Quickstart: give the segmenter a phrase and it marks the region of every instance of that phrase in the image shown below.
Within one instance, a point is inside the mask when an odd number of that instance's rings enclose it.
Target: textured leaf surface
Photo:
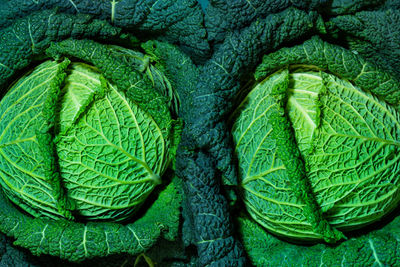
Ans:
[[[85,224],[63,220],[53,220],[46,218],[32,218],[21,213],[0,194],[0,200],[2,207],[0,214],[5,219],[0,221],[0,229],[16,239],[14,244],[29,249],[33,255],[47,254],[65,259],[71,262],[78,262],[86,259],[124,253],[128,253],[132,255],[137,255],[144,252],[156,244],[159,237],[171,240],[175,239],[178,233],[180,218],[180,208],[181,196],[179,192],[180,184],[176,181],[171,183],[159,194],[157,199],[141,218],[132,223],[125,225],[115,223],[93,222]]]
[[[237,114],[232,128],[232,133],[235,145],[235,153],[238,159],[239,171],[238,175],[243,191],[243,199],[249,212],[254,219],[269,230],[277,234],[287,236],[294,238],[311,239],[317,239],[322,237],[313,232],[311,224],[307,220],[303,212],[305,204],[299,200],[291,189],[289,180],[286,168],[277,153],[277,144],[272,135],[272,125],[270,119],[273,109],[277,104],[272,95],[273,83],[280,81],[267,79],[257,85],[248,95],[236,110]]]
[[[70,198],[74,199],[82,215],[99,219],[123,219],[134,212],[152,190],[156,184],[160,182],[160,177],[165,169],[166,149],[164,140],[161,131],[151,117],[110,84],[104,98],[97,99],[68,132],[66,136],[62,136],[57,146],[61,173]],[[73,96],[69,94],[67,98]]]
[[[0,1],[3,25],[0,34],[0,86],[4,94],[10,80],[32,63],[48,57],[45,52],[51,43],[61,41],[67,38],[100,40],[104,43],[118,43],[123,42],[125,47],[135,45],[127,34],[120,35],[121,29],[112,26],[107,21],[93,18],[107,19],[114,25],[136,30],[140,27],[140,33],[150,37],[159,37],[180,43],[186,51],[196,51],[197,58],[208,53],[208,45],[206,41],[201,12],[194,0],[172,1],[100,1],[97,6],[85,0],[57,1],[22,1],[18,2]],[[34,219],[17,209],[1,196],[1,231],[15,239],[17,245],[27,248],[35,255],[48,254],[72,261],[79,261],[89,258],[128,253],[134,255],[142,253],[153,247],[157,248],[157,241],[162,237],[168,240],[177,239],[180,216],[180,196],[176,187],[178,183],[174,182],[159,194],[157,200],[140,213],[141,217],[134,222],[127,225],[110,223],[90,223],[84,224],[73,222],[57,221],[41,218]],[[101,66],[104,77],[115,83],[119,90],[128,90],[127,96],[142,106],[147,106],[146,111],[153,110],[151,116],[160,124],[166,139],[174,135],[175,140],[170,140],[168,148],[176,147],[179,133],[168,129],[175,127],[168,113],[168,106],[158,99],[159,95],[152,94],[155,85],[148,82],[140,83],[146,76],[142,69],[131,66],[113,57],[107,60],[110,53],[86,44],[77,48],[82,52],[88,52],[86,58],[81,56],[80,60],[91,64],[91,59]],[[67,100],[61,113],[67,113],[56,120],[63,124],[58,130],[64,135],[73,130],[93,105],[93,98],[104,90],[102,82],[89,82],[76,75],[73,79],[66,78],[67,87],[71,87],[70,80],[80,80],[71,92],[63,95]],[[167,83],[177,89],[192,91],[194,73],[188,73],[195,70],[189,57],[185,55],[176,47],[161,45],[165,48],[161,53],[162,57],[168,57],[168,66],[164,66],[167,74],[173,73],[168,79],[156,77],[155,84]],[[2,262],[12,263],[4,255]],[[164,157],[162,169],[168,162]],[[101,260],[101,265],[108,266],[106,261]],[[116,258],[111,256],[110,262]],[[77,73],[67,73],[72,76]],[[104,172],[110,171],[104,167]],[[120,116],[126,118],[125,113]],[[161,62],[158,58],[156,64]],[[42,10],[49,8],[53,10]]]
[[[1,183],[3,190],[11,200],[24,209],[35,215],[45,214],[52,217],[59,214],[56,207],[57,200],[53,197],[52,190],[54,189],[46,179],[44,165],[45,160],[40,152],[40,148],[37,138],[37,133],[44,130],[46,123],[42,114],[43,105],[46,99],[49,87],[52,81],[57,78],[58,63],[48,61],[42,64],[38,67],[30,74],[20,79],[3,99],[0,103],[0,171]]]
[[[82,14],[71,15],[59,13],[55,10],[43,10],[45,11],[35,12],[23,18],[14,20],[12,25],[0,30],[0,77],[1,89],[5,89],[5,83],[20,70],[27,67],[34,60],[34,56],[44,54],[44,50],[49,46],[51,42],[61,40],[71,36],[100,40],[108,40],[111,38],[119,38],[121,30],[104,21],[92,19],[90,16]]]
[[[324,75],[323,78],[328,92],[321,97],[321,126],[316,129],[312,144],[314,150],[310,155],[305,157],[309,170],[309,177],[320,205],[330,223],[342,228],[356,228],[377,220],[398,205],[400,198],[399,190],[400,180],[400,117],[398,112],[392,107],[368,93],[363,92],[349,82],[338,78],[332,75]]]
[[[286,110],[295,131],[296,140],[306,164],[307,176],[319,206],[330,224],[340,229],[359,228],[380,219],[399,204],[400,166],[400,157],[398,152],[400,147],[400,120],[398,112],[392,107],[354,86],[349,82],[325,73],[298,70],[290,75]],[[293,182],[288,177],[288,168],[282,162],[272,135],[273,127],[270,117],[275,104],[273,93],[273,78],[260,82],[244,100],[237,110],[239,114],[234,123],[232,131],[239,163],[239,177],[242,181],[243,197],[251,215],[262,225],[273,232],[290,237],[310,239],[318,238],[318,234],[312,232],[310,228],[310,217],[303,215],[305,207],[294,193]]]
[[[288,65],[301,65],[303,64],[313,66],[318,69],[327,71],[344,79],[350,80],[353,84],[366,91],[370,91],[375,95],[379,97],[389,104],[396,106],[400,105],[400,83],[398,79],[386,72],[373,63],[342,47],[325,42],[316,36],[300,45],[292,47],[286,47],[268,55],[264,55],[262,64],[258,66],[254,75],[257,80],[267,76],[277,69],[283,68]]]
[[[279,239],[268,233],[259,225],[247,217],[242,215],[238,220],[238,226],[242,233],[242,241],[245,248],[253,265],[258,267],[271,266],[281,266],[285,267],[298,266],[396,266],[400,264],[400,216],[392,222],[381,229],[375,230],[367,234],[354,238],[352,238],[335,246],[328,246],[324,244],[319,244],[311,246],[306,246],[299,244],[292,244]]]
[[[155,90],[168,99],[168,106],[173,114],[176,115],[179,109],[179,96],[171,83],[171,80],[176,80],[178,77],[168,75],[170,68],[174,68],[174,65],[166,66],[164,64],[164,58],[171,56],[167,54],[174,54],[172,56],[177,61],[179,60],[181,56],[174,53],[176,49],[173,45],[169,45],[168,53],[159,53],[159,47],[167,46],[168,45],[152,41],[149,41],[141,45],[148,54],[144,54],[140,52],[115,46],[110,46],[117,58],[118,57],[123,59],[124,63],[134,67],[136,69],[143,73],[151,82]],[[179,65],[179,62],[175,63]]]
[[[286,107],[286,111],[292,123],[298,147],[303,153],[307,153],[312,148],[311,144],[312,138],[316,129],[320,124],[320,117],[321,113],[320,108],[321,103],[319,99],[321,93],[323,94],[325,90],[325,86],[319,73],[305,72],[294,72],[290,74],[290,83],[288,91],[288,101]]]
[[[216,167],[223,173],[224,183],[231,185],[237,185],[236,164],[233,157],[231,140],[226,122],[227,116],[231,111],[234,99],[240,88],[240,82],[248,75],[248,70],[254,68],[259,61],[262,54],[275,49],[284,43],[295,40],[313,30],[315,25],[315,16],[295,9],[289,9],[284,12],[272,15],[254,22],[247,28],[242,31],[230,32],[224,43],[219,46],[213,56],[201,69],[197,86],[192,89],[188,87],[182,101],[180,114],[185,122],[180,148],[177,154],[177,165],[178,175],[185,180],[188,207],[191,212],[187,225],[191,231],[193,242],[199,248],[199,265],[245,265],[245,257],[240,244],[233,239],[235,228],[230,222],[228,204],[225,200],[219,184],[219,174],[215,171]],[[212,156],[206,156],[200,151],[206,150]],[[203,243],[202,240],[211,240]]]
[[[151,80],[138,69],[133,68],[134,66],[126,63],[120,55],[120,53],[115,53],[115,50],[111,49],[107,46],[101,44],[90,40],[80,40],[68,39],[58,43],[54,43],[45,51],[50,55],[56,58],[62,56],[75,57],[90,63],[101,71],[102,75],[109,81],[114,84],[119,91],[126,92],[127,97],[131,99],[143,110],[151,116],[163,132],[166,141],[170,133],[171,125],[171,115],[168,108],[167,99],[161,95],[158,91],[154,90]]]
[[[76,14],[73,16],[78,16],[81,14],[89,14],[98,19],[109,22],[115,26],[130,30],[134,29],[143,32],[157,36],[172,43],[176,43],[180,44],[181,48],[199,60],[203,60],[209,54],[209,46],[206,37],[206,31],[203,25],[203,16],[201,8],[196,0],[179,0],[175,1],[165,0],[148,0],[144,1],[140,0],[103,0],[97,1],[95,6],[91,0],[16,0],[12,1],[6,0],[0,1],[0,27],[4,28],[12,23],[16,18],[25,17],[34,12],[40,10],[47,10],[56,9],[63,13]]]
[[[93,67],[81,63],[73,65],[68,71],[70,75],[66,80],[60,105],[61,112],[60,119],[61,131],[58,137],[57,149],[61,174],[62,182],[68,193],[68,197],[75,200],[80,214],[89,218],[106,219],[124,219],[135,211],[158,183],[167,163],[167,150],[161,130],[152,118],[111,84],[106,89],[106,82]],[[37,216],[42,214],[39,210],[44,209],[43,214],[61,215],[53,209],[58,200],[53,198],[55,188],[51,181],[47,180],[45,164],[47,158],[39,152],[41,145],[36,136],[47,125],[42,111],[52,80],[57,78],[58,63],[48,61],[42,64],[31,74],[20,80],[10,91],[1,103],[3,111],[1,127],[2,131],[1,160],[2,183],[11,198],[29,212]]]
[[[64,86],[61,90],[63,96],[60,102],[59,113],[59,124],[58,129],[60,133],[64,133],[73,126],[90,103],[94,100],[94,96],[102,90],[100,78],[101,75],[99,71],[91,66],[83,63],[73,63],[69,69],[67,78],[65,79]]]
[[[345,38],[350,49],[359,53],[364,56],[369,60],[378,64],[381,68],[386,69],[392,72],[400,79],[400,72],[398,67],[400,63],[400,10],[389,8],[388,10],[382,11],[367,11],[359,12],[354,15],[339,16],[331,20],[335,26],[339,28],[341,38]],[[391,1],[384,1],[388,3]]]

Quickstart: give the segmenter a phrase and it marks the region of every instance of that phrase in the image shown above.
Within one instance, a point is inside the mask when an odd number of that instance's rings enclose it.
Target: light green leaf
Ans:
[[[400,200],[399,188],[400,184],[400,117],[397,111],[392,107],[368,93],[362,91],[349,82],[338,78],[332,75],[324,75],[323,78],[328,90],[327,94],[321,97],[321,125],[315,132],[313,144],[314,150],[306,160],[309,167],[309,177],[314,189],[317,199],[331,224],[341,228],[357,228],[377,220],[397,206]]]
[[[147,196],[160,181],[160,177],[165,170],[166,152],[165,142],[161,131],[153,119],[113,86],[109,83],[109,88],[104,97],[95,101],[68,132],[67,136],[62,136],[57,145],[61,173],[70,198],[76,201],[79,213],[87,218],[122,220],[132,214],[144,201]],[[65,97],[71,97],[70,93]]]
[[[232,133],[235,146],[235,153],[238,159],[239,171],[239,181],[241,181],[242,193],[242,197],[251,216],[259,223],[269,230],[279,235],[288,236],[293,238],[310,239],[317,239],[322,237],[320,235],[313,233],[312,228],[303,213],[303,208],[304,204],[299,201],[291,190],[285,167],[280,159],[277,155],[277,148],[275,140],[271,136],[272,130],[272,126],[269,120],[269,114],[273,105],[277,105],[270,91],[274,88],[273,79],[266,79],[260,83],[248,94],[236,111],[236,115],[233,116],[235,120],[232,129]]]
[[[319,100],[320,94],[324,92],[325,88],[321,75],[317,72],[294,72],[290,74],[290,88],[288,91],[288,101],[286,107],[286,111],[293,125],[297,143],[300,150],[306,152],[311,149],[311,142],[315,129],[320,125],[320,102]]]
[[[56,201],[52,192],[53,188],[49,181],[46,180],[44,169],[44,160],[39,147],[36,134],[41,131],[46,127],[46,123],[43,117],[42,112],[43,105],[46,99],[49,87],[53,80],[57,78],[58,63],[47,61],[39,66],[30,73],[21,78],[4,97],[0,103],[0,182],[6,195],[15,203],[27,211],[35,215],[45,214],[51,217],[59,215],[56,206]]]
[[[56,124],[59,134],[55,136],[58,164],[62,176],[58,176],[69,200],[73,200],[79,214],[89,219],[105,219],[122,220],[127,218],[137,210],[160,181],[161,177],[168,165],[168,147],[161,130],[150,116],[114,86],[106,81],[94,67],[81,63],[74,63],[69,66],[61,96],[57,103]],[[65,213],[57,209],[60,188],[47,178],[46,173],[46,162],[55,163],[47,158],[53,156],[51,151],[45,155],[41,153],[40,144],[37,133],[47,132],[48,124],[44,115],[44,107],[53,80],[57,79],[57,71],[61,63],[47,61],[18,81],[0,103],[1,118],[0,129],[0,181],[8,197],[23,209],[35,216],[63,217]]]
[[[86,107],[93,101],[95,94],[101,91],[101,83],[100,79],[101,73],[95,68],[89,65],[82,63],[72,63],[68,75],[64,83],[64,87],[61,91],[64,96],[62,99],[59,118],[60,123],[59,130],[61,133],[65,133],[78,119],[81,113],[85,111]]]

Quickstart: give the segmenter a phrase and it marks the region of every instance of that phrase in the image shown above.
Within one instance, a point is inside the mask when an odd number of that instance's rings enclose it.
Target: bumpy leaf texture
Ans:
[[[256,71],[256,78],[261,79],[275,70],[292,65],[294,70],[290,77],[286,109],[296,134],[297,143],[306,164],[310,183],[324,217],[331,225],[343,230],[353,229],[380,219],[398,206],[398,181],[399,161],[397,157],[398,143],[398,128],[399,80],[369,61],[350,51],[324,42],[317,38],[313,38],[302,45],[286,48],[264,56],[263,62]],[[250,214],[263,225],[280,235],[295,236],[292,231],[299,226],[299,233],[306,236],[310,228],[299,225],[311,219],[296,217],[308,213],[288,211],[299,208],[304,209],[308,204],[292,202],[291,194],[287,194],[287,179],[279,180],[279,175],[271,176],[269,172],[261,171],[261,175],[244,183],[244,189],[251,208]],[[391,257],[398,254],[398,236],[391,230],[398,224],[395,220],[378,232],[369,233],[369,240],[362,236],[350,240],[328,249],[340,254],[345,246],[351,247],[354,241],[360,241],[359,246],[372,248],[372,257],[362,261],[372,265],[374,260],[383,264],[398,264],[398,257]],[[271,156],[262,159],[273,159],[272,164],[278,163],[280,155],[274,152],[279,143],[272,140],[258,141],[254,139],[260,148],[265,148]],[[243,236],[243,240],[254,263],[259,266],[263,265],[262,257],[256,256],[259,246],[253,252],[248,242],[252,237]],[[386,255],[376,255],[374,242],[385,242],[391,248]],[[266,200],[274,202],[275,210],[253,208]],[[315,245],[309,254],[322,253],[327,249],[322,245]],[[282,220],[275,229],[274,220]],[[291,190],[296,191],[297,185],[291,185]],[[244,161],[240,165],[247,167],[248,163]],[[284,164],[284,169],[290,169],[290,165]],[[271,170],[282,173],[283,169]],[[263,244],[272,244],[270,239]],[[328,71],[332,74],[325,74],[320,72]],[[256,88],[262,88],[264,81]],[[251,162],[258,162],[255,156]],[[352,261],[360,255],[348,259]],[[243,131],[236,127],[234,131]],[[268,129],[260,132],[269,133]],[[397,215],[397,210],[390,218]],[[289,203],[290,209],[284,207]],[[303,249],[300,245],[299,252]],[[287,250],[283,248],[282,253]]]
[[[241,90],[251,78],[253,70],[261,60],[262,55],[275,51],[282,47],[302,43],[314,35],[318,35],[330,42],[335,43],[356,53],[368,62],[367,67],[375,66],[376,60],[366,51],[351,48],[355,42],[349,42],[351,34],[340,30],[339,19],[337,26],[333,21],[343,15],[350,18],[360,16],[363,10],[376,14],[393,13],[398,6],[395,1],[336,1],[228,1],[210,1],[206,13],[206,24],[210,39],[215,49],[211,58],[203,65],[197,92],[189,97],[193,107],[181,113],[187,123],[185,128],[178,158],[181,176],[189,181],[186,189],[194,220],[202,220],[203,211],[208,211],[206,198],[211,196],[204,192],[212,192],[212,197],[216,199],[214,186],[205,189],[204,178],[213,175],[221,175],[225,185],[237,185],[234,157],[227,124],[227,120],[238,96],[243,94]],[[391,79],[384,74],[388,67],[378,65],[380,70],[372,74],[366,69],[364,83],[370,83],[369,88],[376,87],[379,97],[386,95],[385,101],[393,105],[397,103],[398,91],[392,86],[384,86],[384,82]],[[388,56],[381,56],[386,62],[398,60],[396,44],[380,42],[383,47],[395,55],[393,59]],[[209,236],[210,230],[196,225],[197,236],[193,237],[202,247],[201,236]],[[219,226],[225,239],[232,235],[233,226],[228,227],[221,223]],[[394,238],[387,244],[392,248],[388,254],[397,256],[398,246]],[[336,62],[343,62],[342,53],[338,50],[338,56],[332,54],[332,65],[341,68]],[[399,25],[399,19],[394,17],[390,24],[381,23],[382,29],[389,31],[392,25]],[[216,258],[211,264],[223,264],[229,257],[230,261],[234,254],[224,257]],[[360,261],[366,264],[371,264],[380,257],[374,253],[370,259]],[[375,21],[369,21],[364,30],[373,32],[372,36],[376,35],[372,27]],[[245,242],[247,253],[252,254],[251,246],[258,247],[258,244]],[[315,56],[316,62],[322,56],[316,48],[309,54]],[[261,253],[269,255],[268,248],[257,254],[253,254],[252,259],[261,258]],[[385,256],[384,264],[388,264],[399,259]],[[200,160],[196,155],[200,149],[200,154],[207,154],[212,157],[205,162],[206,157],[202,155]],[[345,75],[353,75],[353,66],[346,68]],[[368,242],[359,244],[366,249],[372,249]],[[312,259],[311,254],[304,257],[303,264],[308,265],[307,259]],[[323,253],[326,245],[316,245],[321,249],[316,253]],[[194,172],[196,166],[202,165],[203,171]],[[220,171],[213,174],[211,163]],[[358,43],[368,46],[367,42],[360,38]],[[282,61],[283,57],[273,59],[270,63]],[[258,242],[267,248],[270,242]],[[338,246],[337,253],[344,252],[343,247]],[[397,38],[398,33],[392,33],[389,38]],[[253,262],[261,266],[269,265],[267,260],[262,264]],[[225,212],[228,207],[225,202],[222,207]],[[378,49],[370,45],[378,55]],[[282,258],[277,253],[274,258]],[[184,154],[184,150],[193,152]],[[219,248],[218,242],[212,242]],[[234,256],[239,259],[242,254]],[[310,261],[311,266],[317,262]],[[296,52],[291,55],[296,58]],[[391,67],[396,69],[396,63]],[[376,85],[382,84],[383,88]],[[308,250],[298,249],[303,252]],[[358,63],[354,66],[362,66]],[[224,218],[219,221],[225,222]]]
[[[91,140],[97,145],[107,139],[118,150],[104,154],[112,157],[131,156],[136,153],[139,158],[145,156],[140,152],[151,147],[151,140],[158,142],[167,137],[172,146],[176,146],[178,135],[170,136],[169,129],[174,126],[171,120],[163,92],[149,89],[157,86],[181,91],[182,96],[193,90],[192,82],[197,79],[197,68],[191,63],[191,59],[172,45],[155,41],[147,42],[142,49],[138,40],[120,28],[111,25],[111,16],[103,14],[93,6],[83,1],[61,1],[52,3],[43,1],[21,1],[17,6],[8,1],[1,1],[6,18],[14,18],[3,21],[0,33],[0,87],[3,95],[11,82],[29,67],[50,57],[58,60],[68,56],[92,65],[105,76],[91,79],[93,84],[85,82],[85,86],[90,86],[95,92],[99,84],[103,87],[104,78],[108,80],[108,95],[96,105],[86,105],[98,94],[88,91],[84,94],[77,93],[83,85],[73,85],[75,92],[62,92],[67,102],[73,98],[74,105],[62,110],[70,114],[58,130],[72,135],[58,139],[58,142],[75,143],[67,154],[73,154],[74,149],[79,149],[78,141],[89,141],[74,132],[70,125],[73,120],[79,120],[78,126],[86,120],[94,130],[101,131],[96,119],[98,115],[104,116],[106,124],[110,122],[103,112],[96,112],[96,108],[107,108],[107,104],[116,100],[122,105],[114,105],[112,109],[108,109],[107,116],[116,116],[122,120],[128,119],[133,105],[121,104],[129,98],[146,111],[156,123],[151,123],[143,129],[136,125],[132,125],[125,130],[136,131],[142,130],[143,140],[137,140],[137,151],[130,153],[122,153],[127,140],[115,134],[112,123],[104,126],[102,140]],[[181,196],[179,179],[174,181],[151,199],[152,205],[140,213],[140,219],[132,223],[121,224],[113,223],[80,223],[39,218],[32,218],[23,214],[2,196],[1,222],[2,231],[15,238],[14,244],[27,248],[35,255],[49,254],[58,257],[48,259],[55,265],[71,266],[71,263],[60,262],[59,258],[71,261],[80,261],[90,258],[121,254],[119,259],[111,257],[95,265],[110,266],[113,261],[123,264],[127,260],[133,260],[131,255],[135,256],[155,246],[160,238],[171,242],[177,238],[180,221],[180,208]],[[188,35],[203,36],[193,45],[201,49],[205,43],[204,30],[192,30],[190,20],[196,25],[201,25],[200,7],[192,1],[179,3],[186,5],[183,12],[179,12],[180,6],[168,1],[163,2],[159,1],[142,5],[129,1],[145,11],[145,15],[131,16],[124,10],[126,29],[134,30],[145,39],[150,36],[161,39],[167,39],[160,33],[169,30],[182,34],[186,31]],[[121,49],[117,49],[116,45],[135,48],[150,55],[146,65],[137,66],[128,59],[121,56]],[[79,80],[79,72],[88,78],[88,67],[81,63],[75,63],[66,72]],[[8,129],[16,134],[27,133],[21,127],[29,128],[31,119],[17,124],[9,118]],[[20,105],[16,104],[15,108],[35,109],[35,105],[29,106],[29,102],[41,101],[40,84],[32,92],[39,93]],[[151,168],[159,169],[167,164],[167,160],[159,160],[159,156],[166,153],[159,151],[160,155],[147,153],[146,158],[156,164]],[[175,12],[186,16],[177,16],[176,20],[170,19],[162,26],[159,21]],[[41,77],[43,81],[54,80],[51,72]],[[36,258],[27,257],[27,264],[41,262]],[[154,68],[165,71],[165,77],[160,78]],[[137,109],[138,121],[147,115]],[[87,7],[87,15],[73,9]],[[48,170],[50,174],[54,165],[50,161]],[[120,175],[127,177],[129,173],[119,171]],[[71,165],[65,164],[61,169],[67,170]],[[181,261],[189,260],[184,256],[179,255]],[[115,90],[114,86],[123,91],[122,95]],[[157,132],[155,140],[148,136]],[[164,94],[172,97],[175,92],[171,92]],[[64,153],[63,148],[59,147],[59,154]],[[94,41],[99,41],[110,45],[102,45]],[[146,169],[142,163],[136,167]],[[46,122],[43,127],[54,125]],[[176,257],[172,253],[165,257]],[[30,155],[22,160],[29,161]],[[174,40],[171,32],[169,40]],[[188,50],[193,43],[186,45]],[[98,162],[108,160],[99,158]],[[64,82],[71,81],[69,76]],[[120,1],[112,4],[124,4]],[[141,31],[139,25],[145,25]],[[76,40],[64,40],[71,37]],[[10,131],[3,131],[6,136]],[[118,13],[118,7],[113,10]],[[6,111],[3,115],[9,117]],[[11,258],[7,264],[12,264]],[[79,171],[74,167],[73,172]]]
[[[358,11],[381,5],[383,1],[375,0],[367,0],[369,1],[355,0],[350,1],[344,0],[335,0],[331,1],[323,0],[309,0],[305,1],[293,0],[267,0],[269,1],[258,0],[254,1],[240,0],[229,1],[225,0],[210,0],[206,10],[207,14],[205,18],[206,26],[210,40],[216,43],[222,42],[227,34],[233,31],[241,29],[248,26],[254,21],[258,19],[265,18],[269,15],[280,12],[288,8],[293,7],[307,11],[318,11],[319,14],[335,15],[344,14],[352,14]]]
[[[196,0],[163,1],[149,0],[144,1],[132,0],[116,0],[110,1],[106,0],[96,1],[96,4],[89,0],[58,0],[48,1],[44,0],[32,1],[27,0],[9,1],[0,1],[0,28],[8,27],[15,19],[27,16],[35,11],[47,9],[57,9],[59,12],[73,14],[89,14],[96,18],[112,23],[115,26],[134,31],[136,36],[141,35],[156,36],[161,39],[178,44],[195,59],[202,60],[209,54],[209,47],[206,38],[206,32],[203,26],[203,16]],[[48,25],[58,25],[53,22]]]
[[[399,65],[400,51],[400,37],[398,33],[400,32],[400,26],[399,22],[400,18],[400,11],[395,9],[387,9],[389,10],[375,11],[366,11],[360,12],[352,16],[347,15],[334,18],[332,22],[340,31],[339,35],[344,34],[348,43],[349,48],[360,53],[374,61],[382,68],[394,73],[398,77],[400,77]]]

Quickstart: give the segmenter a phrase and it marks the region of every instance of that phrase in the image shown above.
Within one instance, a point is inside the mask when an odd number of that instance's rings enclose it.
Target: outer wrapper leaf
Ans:
[[[78,262],[88,258],[99,257],[103,257],[115,254],[128,253],[133,255],[137,255],[144,252],[153,246],[160,235],[169,240],[175,239],[178,232],[180,212],[179,206],[181,197],[173,182],[159,195],[155,203],[147,211],[143,217],[133,223],[125,225],[113,223],[89,223],[85,224],[66,221],[57,221],[38,218],[34,219],[22,214],[10,203],[1,195],[1,206],[0,215],[3,219],[0,224],[1,231],[7,233],[15,238],[14,244],[27,248],[35,255],[49,254],[69,261]]]
[[[320,244],[312,246],[304,246],[283,241],[265,232],[265,230],[252,220],[245,216],[241,216],[238,220],[238,227],[243,234],[241,239],[252,263],[255,266],[277,265],[287,267],[292,266],[296,266],[300,263],[306,264],[310,266],[346,266],[372,266],[376,265],[387,266],[395,266],[399,264],[400,260],[400,246],[399,237],[400,235],[399,228],[400,221],[398,217],[392,222],[383,228],[376,230],[364,235],[351,238],[345,242],[333,247]]]
[[[351,50],[356,51],[371,61],[376,63],[383,69],[390,71],[400,79],[400,72],[397,66],[400,64],[400,38],[399,34],[400,28],[400,10],[390,8],[390,1],[387,1],[389,6],[387,9],[380,11],[367,11],[359,12],[354,15],[339,16],[330,20],[339,30],[339,34],[346,42],[346,44]]]
[[[61,84],[54,82],[60,79],[60,75],[65,76],[64,72],[60,72],[61,67],[64,63],[59,64],[52,62],[46,62],[34,70],[32,74],[18,81],[12,91],[4,97],[0,103],[1,120],[0,127],[2,133],[0,139],[0,173],[3,192],[15,203],[28,212],[37,216],[41,214],[52,217],[65,215],[66,209],[57,209],[61,205],[65,205],[65,200],[58,196],[63,194],[59,174],[54,162],[52,137],[48,132],[50,126],[43,110],[48,99],[52,97],[52,89],[60,90],[49,85],[53,84],[57,87]]]
[[[88,14],[105,22],[106,21],[118,27],[128,30],[133,30],[140,34],[156,36],[161,39],[179,45],[184,51],[193,56],[195,60],[202,61],[209,53],[209,47],[206,37],[206,32],[203,26],[203,17],[200,5],[194,0],[180,0],[176,1],[164,0],[159,1],[153,0],[114,0],[110,1],[106,0],[98,0],[95,5],[91,0],[75,0],[71,1],[57,0],[42,0],[34,1],[26,0],[10,1],[6,0],[0,2],[0,27],[4,28],[10,25],[16,18],[27,17],[32,13],[40,10],[53,9],[57,9],[61,12],[80,16],[80,14]]]
[[[255,78],[258,80],[274,70],[286,65],[299,64],[304,64],[318,67],[319,69],[328,71],[343,78],[350,80],[357,86],[364,90],[369,91],[385,100],[388,103],[397,107],[400,101],[399,80],[376,66],[373,62],[368,61],[354,53],[339,46],[330,44],[322,41],[318,37],[314,37],[301,45],[290,48],[284,48],[273,54],[264,56],[262,64],[259,65],[255,73]]]

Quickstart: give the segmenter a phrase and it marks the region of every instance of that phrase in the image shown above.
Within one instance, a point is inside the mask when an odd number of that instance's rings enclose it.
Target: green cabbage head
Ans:
[[[67,40],[51,46],[46,52],[55,58],[43,62],[12,84],[0,103],[0,183],[6,196],[19,207],[35,217],[44,216],[55,218],[63,217],[69,219],[76,217],[87,220],[107,220],[120,221],[129,218],[141,205],[156,186],[161,183],[161,177],[169,165],[172,145],[171,139],[173,126],[168,98],[167,77],[151,64],[151,55],[115,46],[106,46],[90,41]],[[112,70],[108,64],[118,60],[126,60],[128,64],[120,64],[118,69]],[[152,49],[153,42],[143,44],[144,49]],[[76,58],[72,61],[65,57],[67,53]],[[120,76],[124,79],[120,84],[115,83]],[[106,79],[102,74],[109,75],[111,79]]]
[[[0,182],[5,193],[17,205],[34,216],[64,217],[71,218],[73,212],[88,219],[103,219],[122,220],[134,213],[161,180],[161,176],[168,165],[168,137],[150,115],[137,105],[134,100],[105,79],[97,68],[81,62],[71,62],[66,59],[58,62],[54,60],[46,61],[19,79],[10,89],[0,103],[0,178]]]
[[[42,10],[13,21],[11,25],[2,29],[0,33],[0,207],[0,231],[10,237],[14,244],[28,250],[34,255],[50,255],[73,262],[105,257],[118,254],[121,262],[151,250],[162,250],[178,240],[181,218],[181,184],[174,172],[174,160],[183,122],[178,118],[179,96],[183,90],[192,90],[191,84],[197,79],[197,69],[188,56],[171,44],[146,38],[139,39],[105,21],[83,14],[68,14],[52,10]],[[161,260],[169,256],[160,253]],[[108,265],[107,260],[100,264]]]
[[[239,165],[239,174],[242,197],[248,212],[255,221],[274,234],[299,242],[324,240],[333,243],[343,238],[345,232],[361,228],[380,220],[398,206],[400,199],[400,116],[396,103],[392,103],[392,93],[398,91],[398,86],[390,76],[351,52],[314,38],[301,46],[286,48],[266,56],[256,72],[257,82],[238,107],[233,117],[232,133]]]

